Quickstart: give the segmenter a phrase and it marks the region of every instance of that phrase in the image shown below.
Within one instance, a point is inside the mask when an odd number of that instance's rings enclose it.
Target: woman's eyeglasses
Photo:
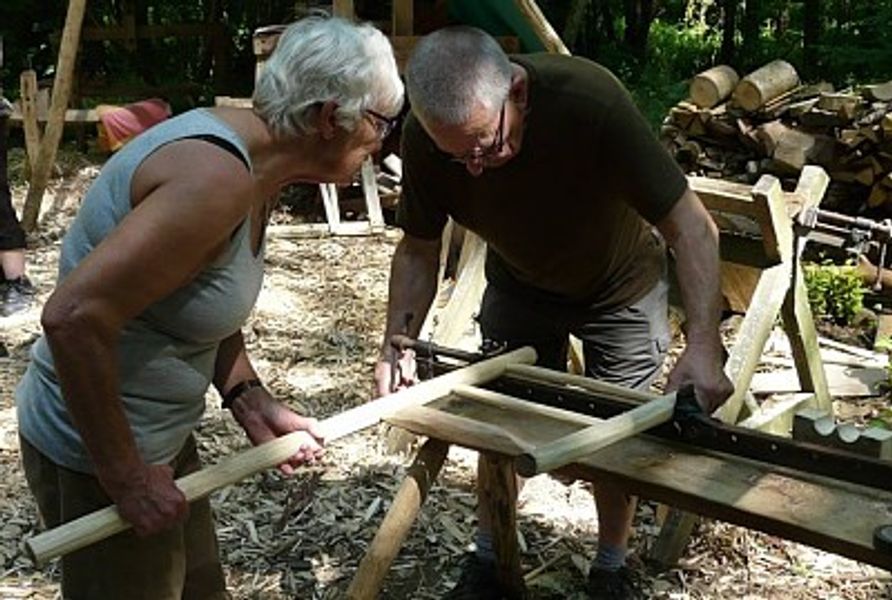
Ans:
[[[388,117],[371,109],[364,109],[364,113],[368,115],[375,129],[380,140],[384,140],[397,126],[399,119],[398,117]]]

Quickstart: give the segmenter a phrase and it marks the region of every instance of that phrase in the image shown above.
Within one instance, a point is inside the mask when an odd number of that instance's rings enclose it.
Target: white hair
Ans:
[[[507,97],[510,89],[512,70],[508,57],[496,41],[482,30],[467,26],[455,26],[439,30],[425,37],[418,43],[409,60],[406,69],[407,92],[413,109],[422,119],[446,125],[462,124],[470,118],[472,110],[479,104],[489,111],[497,111]]]
[[[282,34],[275,49],[260,74],[253,97],[254,110],[267,124],[275,136],[288,137],[314,132],[313,119],[320,104],[330,101],[337,103],[336,117],[338,125],[351,132],[359,122],[364,109],[371,108],[387,115],[396,115],[403,105],[403,88],[390,44],[382,33],[369,24],[355,24],[340,18],[311,16],[291,24]]]

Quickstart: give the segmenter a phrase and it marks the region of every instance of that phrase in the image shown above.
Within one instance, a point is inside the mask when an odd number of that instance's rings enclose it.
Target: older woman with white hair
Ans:
[[[297,465],[318,456],[321,442],[313,419],[293,413],[263,386],[248,357],[240,329],[255,303],[262,282],[265,227],[282,186],[294,182],[348,182],[390,131],[403,102],[403,89],[388,40],[373,27],[313,16],[289,26],[258,80],[252,110],[229,108],[195,109],[154,127],[133,140],[107,163],[89,191],[62,245],[58,286],[43,308],[44,336],[33,345],[31,363],[16,392],[22,456],[27,478],[45,523],[51,527],[112,503],[134,528],[62,559],[62,595],[66,598],[110,599],[227,598],[209,504],[205,499],[189,505],[174,479],[200,468],[193,433],[205,409],[205,393],[212,383],[255,445],[296,430],[306,430],[319,442],[303,447],[282,469],[287,475]]]

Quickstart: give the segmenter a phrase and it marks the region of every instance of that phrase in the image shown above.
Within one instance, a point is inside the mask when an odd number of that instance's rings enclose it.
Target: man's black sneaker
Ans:
[[[590,596],[593,600],[629,600],[642,598],[633,580],[631,573],[627,567],[622,567],[617,570],[609,570],[601,569],[591,566],[588,578],[588,589]]]
[[[495,563],[481,559],[474,553],[467,553],[462,561],[461,568],[462,572],[458,582],[452,589],[443,596],[443,600],[514,600],[526,598],[526,592],[522,581],[519,581],[515,589],[520,591],[512,592],[503,588],[497,581]]]
[[[33,304],[36,292],[36,290],[26,276],[24,275],[16,279],[4,281],[2,287],[2,301],[0,301],[0,315],[5,317],[28,308]]]

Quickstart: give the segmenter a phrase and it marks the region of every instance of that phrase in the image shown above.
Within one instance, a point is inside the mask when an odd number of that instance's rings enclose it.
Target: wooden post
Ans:
[[[50,111],[44,135],[32,173],[22,215],[22,226],[27,231],[33,231],[36,227],[43,195],[47,186],[65,123],[65,114],[72,85],[75,62],[86,4],[86,0],[70,0],[62,36],[53,89]]]
[[[319,425],[326,441],[330,442],[373,425],[402,408],[426,403],[448,394],[456,385],[486,382],[501,375],[508,364],[516,362],[533,363],[536,359],[536,353],[531,347],[524,347],[506,354],[482,361],[426,381],[322,420]],[[188,500],[192,501],[253,474],[282,463],[295,453],[309,438],[305,432],[295,432],[234,455],[217,464],[180,478],[176,482]],[[115,506],[109,506],[42,533],[26,541],[26,547],[37,563],[41,564],[106,538],[129,528],[130,524],[120,517]]]
[[[381,207],[376,178],[374,163],[370,156],[363,163],[361,169],[362,184],[363,192],[366,203],[367,215],[372,232],[378,233],[384,230],[385,224]]]
[[[532,27],[543,45],[548,52],[570,55],[569,50],[550,24],[534,0],[515,0],[516,5],[520,11],[525,17]]]
[[[517,530],[516,505],[518,490],[514,462],[509,456],[484,451],[480,456],[478,471],[478,495],[480,503],[486,506],[492,521],[493,548],[496,559],[496,576],[506,597],[512,600],[525,598],[525,588],[520,566],[520,560]]]
[[[426,498],[443,465],[449,447],[447,443],[431,438],[426,441],[419,451],[408,472],[371,544],[363,557],[347,591],[347,597],[353,600],[363,600],[376,598],[380,591],[389,568],[398,553]]]
[[[41,141],[37,112],[37,101],[38,87],[36,74],[34,70],[29,69],[22,72],[20,76],[20,95],[22,118],[28,161],[28,169],[29,175],[34,172]]]
[[[409,36],[413,35],[414,25],[414,17],[413,8],[414,0],[393,0],[392,13],[392,19],[391,36]]]
[[[333,0],[332,5],[332,14],[335,16],[344,18],[352,21],[355,17],[354,4],[353,0]]]

